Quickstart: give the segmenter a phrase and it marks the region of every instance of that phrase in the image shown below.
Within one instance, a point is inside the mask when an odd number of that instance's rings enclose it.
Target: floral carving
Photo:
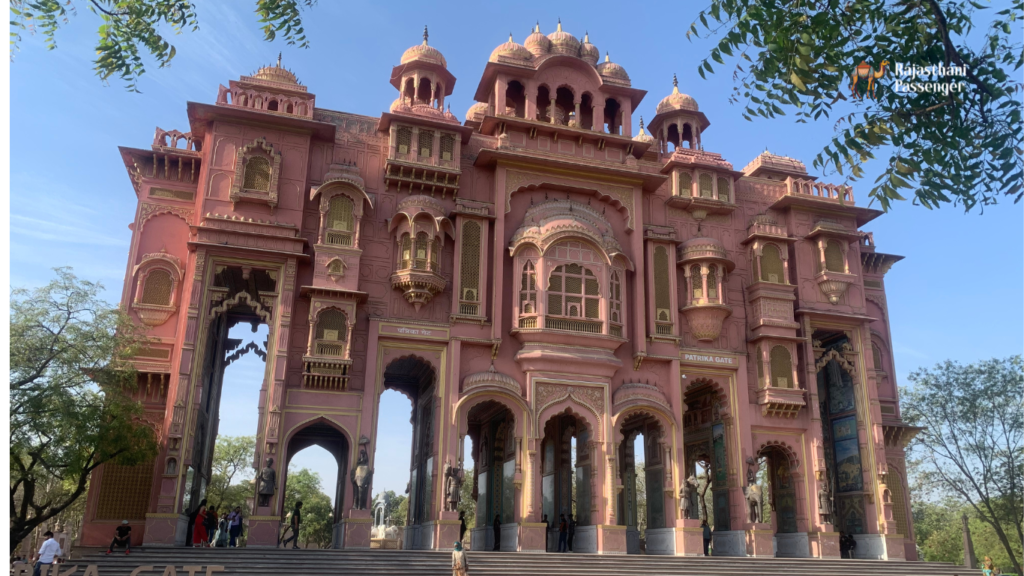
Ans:
[[[563,185],[567,183],[573,186],[593,190],[603,197],[615,200],[626,210],[627,216],[626,228],[633,230],[633,189],[626,187],[617,186],[585,180],[580,180],[571,178],[555,177],[539,174],[509,170],[506,174],[505,199],[505,212],[511,212],[511,197],[513,193],[523,188],[531,186],[541,186],[547,184]]]

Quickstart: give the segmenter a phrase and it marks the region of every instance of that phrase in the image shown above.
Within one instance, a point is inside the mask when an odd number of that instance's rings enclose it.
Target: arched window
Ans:
[[[328,264],[327,268],[328,274],[333,275],[342,275],[344,272],[343,262],[339,259],[334,259]]]
[[[730,200],[730,182],[727,178],[723,177],[719,177],[717,180],[717,185],[718,189],[717,191],[719,200],[728,201]]]
[[[714,198],[713,185],[713,179],[711,175],[706,173],[699,174],[699,187],[700,197],[705,198]]]
[[[432,157],[433,151],[433,142],[434,132],[429,130],[420,130],[418,140],[418,144],[419,156],[422,157],[428,158]]]
[[[268,192],[270,188],[271,172],[271,168],[269,160],[261,156],[250,156],[246,162],[244,171],[243,186],[244,189]]]
[[[874,343],[872,343],[872,357],[875,370],[883,370],[884,368],[882,364],[882,357],[881,352],[878,346]]]
[[[455,148],[455,137],[449,134],[443,134],[440,140],[441,150],[441,159],[445,161],[450,161],[454,160]]]
[[[765,282],[780,283],[786,284],[783,264],[778,247],[773,244],[766,244],[762,249],[760,261],[760,280]]]
[[[684,171],[680,173],[680,180],[679,189],[680,196],[688,197],[692,196],[692,176],[690,172]]]
[[[279,109],[279,105],[277,101],[273,100],[268,103],[267,110],[270,111],[278,111]]]
[[[409,233],[405,233],[401,237],[399,244],[400,260],[399,269],[407,269],[411,267],[412,253],[412,244]]]
[[[481,228],[479,223],[474,221],[467,221],[462,227],[460,273],[461,300],[468,302],[478,302],[480,278],[479,270],[480,254]],[[476,313],[476,306],[472,306],[475,310],[471,313]]]
[[[413,268],[418,269],[427,269],[427,262],[430,240],[428,236],[425,232],[419,232],[415,238],[414,253],[415,251],[414,258]]]
[[[347,316],[342,312],[335,309],[327,309],[320,313],[317,318],[315,332],[315,354],[323,356],[342,356],[344,349],[343,343],[347,340]]]
[[[533,261],[528,261],[523,268],[521,281],[520,302],[520,308],[521,314],[535,314],[537,310],[536,275],[535,267]]]
[[[618,271],[613,271],[611,276],[610,285],[610,321],[615,324],[622,324],[621,297],[621,283]]]
[[[700,264],[693,264],[690,269],[691,295],[692,299],[699,299],[704,297],[702,270]]]
[[[718,270],[716,265],[713,264],[708,266],[707,281],[707,296],[709,300],[715,300],[719,299],[718,280],[717,276]]]
[[[168,271],[161,269],[151,270],[146,277],[143,288],[140,303],[144,304],[166,306],[170,306],[173,286],[172,276]]]
[[[345,195],[337,195],[330,200],[325,223],[327,230],[325,236],[327,244],[347,246],[353,246],[354,219],[353,214],[353,201]]]
[[[656,314],[656,318],[657,322],[666,322],[670,323],[672,320],[668,255],[667,250],[665,246],[657,246],[654,251],[655,300]]]
[[[398,154],[408,154],[411,148],[412,132],[411,128],[404,126],[398,128],[396,136],[396,146]]]
[[[591,271],[577,264],[567,264],[556,267],[549,278],[548,295],[548,314],[559,316],[580,317],[591,319],[599,319],[599,287],[598,280]]]
[[[825,266],[827,271],[834,272],[845,273],[846,271],[842,249],[838,240],[828,240],[825,246]]]
[[[770,354],[771,380],[771,385],[780,388],[791,388],[793,387],[790,381],[792,377],[792,371],[791,356],[789,351],[786,347],[779,345],[772,348]]]

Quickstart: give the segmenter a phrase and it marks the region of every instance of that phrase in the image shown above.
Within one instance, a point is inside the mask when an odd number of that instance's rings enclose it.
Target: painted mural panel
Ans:
[[[723,486],[727,478],[727,469],[728,469],[724,430],[724,425],[720,424],[715,424],[712,428],[712,446],[714,458],[713,466],[715,471],[715,476],[714,481],[716,485]]]
[[[515,464],[515,460],[509,460],[503,463],[503,473],[501,499],[502,505],[502,523],[510,523],[514,521],[514,484]]]
[[[837,483],[837,492],[844,492],[859,491],[863,489],[862,465],[857,435],[856,420],[855,415],[833,421],[833,429]]]

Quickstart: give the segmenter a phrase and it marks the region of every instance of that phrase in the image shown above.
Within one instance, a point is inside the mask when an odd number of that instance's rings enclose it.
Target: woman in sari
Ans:
[[[193,539],[192,543],[194,547],[202,547],[208,539],[208,536],[205,524],[207,516],[207,509],[205,504],[202,504],[198,509],[193,531]]]

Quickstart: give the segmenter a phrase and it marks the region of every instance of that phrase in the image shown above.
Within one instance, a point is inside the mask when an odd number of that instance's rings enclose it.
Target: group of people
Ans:
[[[207,500],[203,498],[195,510],[189,515],[188,532],[191,536],[192,547],[237,547],[237,540],[241,536],[244,524],[242,511],[240,506],[236,506],[231,512],[218,515],[217,506],[207,506]]]
[[[855,538],[851,534],[841,531],[839,533],[839,545],[841,558],[853,558],[853,552],[857,544]]]

